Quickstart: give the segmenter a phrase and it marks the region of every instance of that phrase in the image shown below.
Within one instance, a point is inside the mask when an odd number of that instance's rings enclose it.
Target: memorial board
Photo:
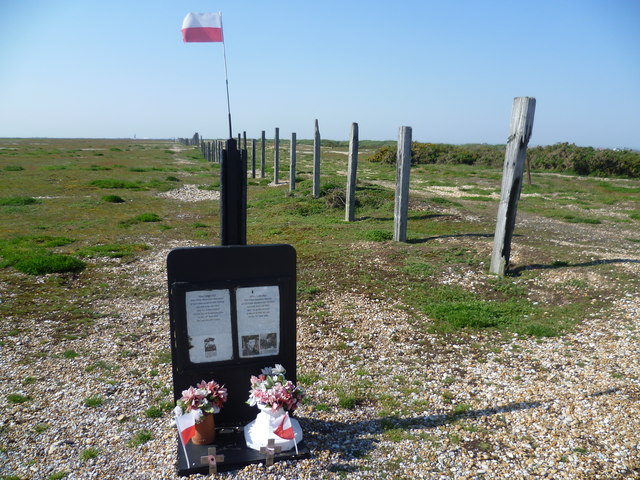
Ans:
[[[296,383],[296,259],[295,250],[290,245],[236,245],[232,246],[177,248],[169,253],[167,260],[174,400],[180,399],[183,390],[204,380],[214,380],[227,388],[229,400],[215,417],[217,436],[215,446],[225,460],[217,465],[218,470],[229,470],[266,460],[263,454],[247,448],[242,433],[242,427],[256,417],[258,409],[247,404],[251,375],[258,375],[264,367],[282,364],[287,371],[287,378]],[[178,474],[207,473],[209,466],[200,462],[201,457],[207,455],[207,448],[189,443],[185,450],[178,446]],[[275,460],[309,457],[309,451],[301,441],[298,452],[280,452],[275,456]]]

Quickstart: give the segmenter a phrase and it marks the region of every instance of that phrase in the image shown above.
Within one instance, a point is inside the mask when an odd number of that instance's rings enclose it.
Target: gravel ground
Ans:
[[[328,291],[298,302],[298,374],[316,377],[308,388],[309,400],[297,413],[313,457],[299,462],[281,462],[267,468],[259,464],[218,476],[237,479],[392,478],[458,479],[609,479],[640,478],[640,347],[640,292],[621,290],[613,309],[584,319],[576,331],[558,338],[537,339],[484,333],[459,335],[456,340],[425,332],[416,316],[389,299],[379,299],[360,291]],[[143,412],[159,398],[171,398],[171,366],[167,357],[169,332],[165,264],[168,250],[179,245],[159,245],[134,261],[114,265],[112,260],[99,267],[114,273],[108,300],[95,307],[101,314],[87,337],[51,343],[55,324],[45,318],[25,320],[28,335],[4,338],[0,360],[0,477],[46,479],[63,471],[68,479],[110,478],[175,479],[176,434],[168,412],[160,418],[147,418]],[[119,292],[115,273],[124,273],[132,284],[154,293],[134,299]],[[336,398],[341,389],[358,392],[355,408],[340,407]],[[21,404],[10,403],[8,394],[26,394],[34,400]],[[99,395],[104,403],[94,408],[83,406],[86,398]],[[143,431],[151,439],[138,445],[131,441]],[[0,285],[2,300],[11,296],[10,284]],[[631,262],[621,266],[638,274],[639,264]],[[63,355],[68,349],[79,353],[74,359]],[[468,281],[451,275],[450,282]]]

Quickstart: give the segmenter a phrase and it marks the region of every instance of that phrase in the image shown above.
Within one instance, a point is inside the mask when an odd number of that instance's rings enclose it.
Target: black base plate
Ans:
[[[207,456],[209,447],[216,447],[216,455],[224,455],[224,461],[217,464],[217,470],[220,472],[239,469],[251,464],[265,463],[265,455],[248,447],[245,441],[243,427],[223,427],[216,429],[216,438],[214,443],[210,445],[195,445],[190,441],[186,446],[189,461],[188,462],[182,445],[178,438],[177,459],[177,471],[179,476],[185,476],[198,473],[203,474],[209,474],[209,465],[200,463],[200,457]],[[298,454],[294,448],[285,452],[275,453],[274,462],[285,460],[298,460],[310,457],[310,452],[303,439],[298,445]]]

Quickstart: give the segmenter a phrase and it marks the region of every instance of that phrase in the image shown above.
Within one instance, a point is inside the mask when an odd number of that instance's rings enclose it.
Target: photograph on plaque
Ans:
[[[233,359],[231,308],[230,310],[230,291],[226,289],[218,290],[199,290],[186,292],[186,304],[187,332],[189,339],[189,358],[192,363],[201,363],[216,362]]]
[[[246,358],[279,354],[280,324],[280,295],[278,286],[263,286],[261,287],[245,287],[236,289],[236,302],[239,350],[241,358]]]

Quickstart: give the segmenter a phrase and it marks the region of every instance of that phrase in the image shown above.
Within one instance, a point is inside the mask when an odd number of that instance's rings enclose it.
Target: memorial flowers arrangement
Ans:
[[[252,406],[269,407],[274,412],[281,408],[288,412],[294,412],[305,395],[304,389],[297,386],[285,378],[286,371],[280,364],[276,364],[275,367],[268,367],[263,369],[261,375],[257,376],[251,376],[251,386],[250,395],[247,403]]]
[[[203,380],[195,387],[191,386],[182,392],[182,397],[176,402],[178,407],[185,413],[193,412],[196,423],[200,423],[203,419],[204,415],[218,413],[227,399],[227,389],[223,386],[221,387],[217,382],[213,381],[206,382]]]

